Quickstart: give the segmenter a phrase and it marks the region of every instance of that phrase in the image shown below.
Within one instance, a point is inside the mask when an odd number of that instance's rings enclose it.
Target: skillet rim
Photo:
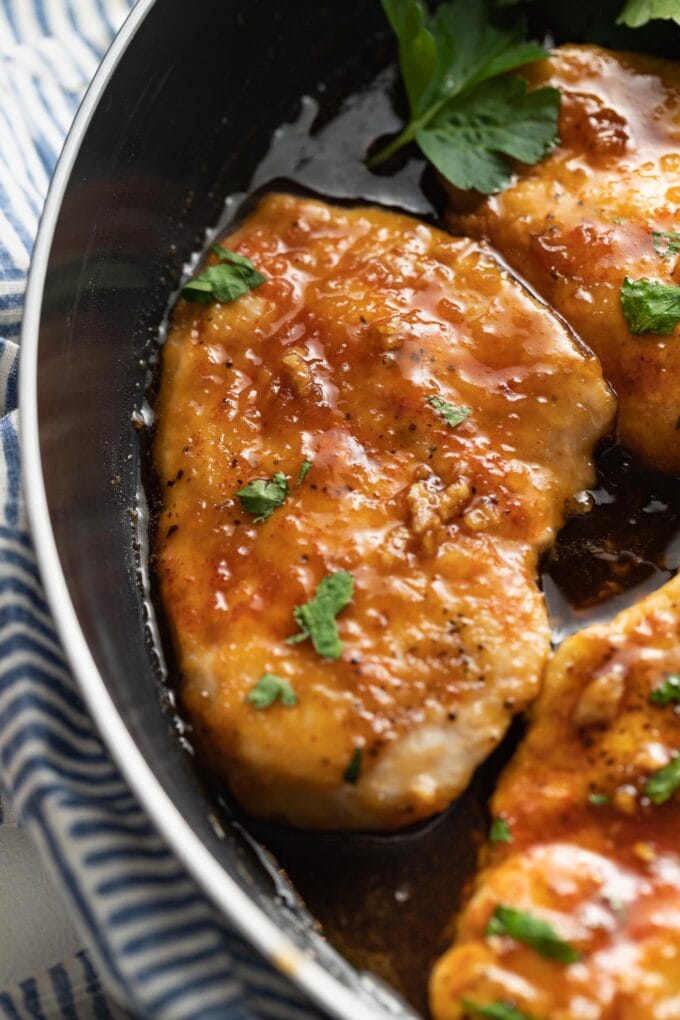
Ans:
[[[368,1004],[294,944],[252,900],[200,840],[156,778],[117,709],[91,653],[77,617],[57,549],[43,477],[37,395],[41,313],[54,233],[75,162],[93,117],[118,64],[157,0],[137,0],[91,81],[69,131],[53,175],[41,217],[28,275],[20,345],[20,366],[18,386],[22,480],[31,535],[47,600],[68,662],[99,733],[120,770],[149,817],[202,890],[266,960],[297,985],[318,1005],[340,1020],[383,1020],[395,1013]]]

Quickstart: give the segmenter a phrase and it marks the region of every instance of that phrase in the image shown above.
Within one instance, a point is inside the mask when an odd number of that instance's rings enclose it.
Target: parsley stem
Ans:
[[[418,127],[414,122],[404,129],[390,142],[367,160],[367,168],[372,169],[384,162],[397,151],[414,140]]]
[[[451,100],[465,95],[473,89],[479,82],[474,78],[466,84],[450,85],[437,100],[418,117],[411,119],[403,130],[390,142],[367,160],[366,166],[371,169],[385,161],[398,150],[415,140],[419,131],[426,128],[430,123]]]
[[[390,142],[367,160],[366,166],[371,169],[385,161],[398,150],[416,139],[418,132],[426,127],[446,104],[453,98],[460,94],[464,94],[469,90],[466,88],[450,89],[418,117],[409,121],[404,129]]]

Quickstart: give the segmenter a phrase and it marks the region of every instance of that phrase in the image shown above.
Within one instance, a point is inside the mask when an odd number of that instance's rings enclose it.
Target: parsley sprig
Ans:
[[[338,659],[342,653],[343,643],[340,639],[335,618],[351,601],[353,594],[353,576],[345,571],[338,571],[323,578],[317,587],[314,597],[308,602],[295,608],[294,616],[302,632],[286,639],[286,644],[295,644],[310,638],[316,652],[323,657],[329,659]]]
[[[680,26],[680,0],[628,0],[617,20],[617,24],[623,24],[630,28],[638,28],[653,20],[659,19],[664,20],[673,20]]]
[[[493,843],[512,843],[512,837],[510,829],[506,820],[501,816],[497,816],[492,821],[489,833],[489,840]]]
[[[209,303],[213,301],[228,303],[243,295],[265,282],[267,278],[257,270],[251,260],[232,251],[218,244],[212,246],[212,252],[218,258],[219,262],[206,268],[184,286],[181,291],[181,296],[189,301],[199,303]]]
[[[455,428],[469,417],[471,413],[471,408],[466,406],[457,406],[437,396],[432,396],[427,399],[427,403],[443,417],[450,427]]]
[[[680,320],[680,287],[645,278],[634,280],[626,277],[621,288],[620,295],[621,306],[631,333],[637,335],[649,333],[659,335],[671,335]]]
[[[581,957],[581,953],[558,935],[549,923],[532,915],[502,904],[497,906],[489,921],[486,930],[486,936],[507,935],[530,946],[541,956],[566,964],[578,961]]]
[[[462,1001],[463,1008],[472,1015],[487,1018],[487,1020],[533,1020],[535,1019],[518,1009],[510,1003],[502,1001],[486,1004],[479,1004],[465,998]]]
[[[668,801],[680,787],[680,752],[673,757],[668,765],[654,773],[647,780],[643,789],[644,794],[649,798],[654,805],[661,805]]]
[[[676,703],[680,702],[680,673],[669,673],[661,684],[650,693],[649,699],[653,704],[662,705],[666,705],[672,702]]]
[[[360,776],[363,756],[362,748],[357,746],[354,750],[347,766],[344,772],[343,778],[345,782],[354,785],[357,783]]]
[[[283,706],[290,707],[297,705],[298,698],[290,682],[266,671],[246,696],[245,700],[259,710],[268,708],[278,700]]]
[[[305,459],[302,462],[299,472],[297,483],[298,488],[302,484],[308,473],[313,466],[312,461]]]
[[[551,9],[558,5],[561,17],[560,28],[569,35],[576,33],[585,37],[584,41],[593,42],[606,41],[600,38],[605,27],[610,28],[608,19],[615,11],[609,11],[610,6],[617,7],[616,3],[604,3],[600,0],[599,4],[573,4],[571,9],[563,4],[543,4]],[[626,0],[616,20],[616,24],[635,29],[642,27],[655,20],[671,20],[680,25],[680,0]],[[517,6],[531,0],[495,0],[495,6],[499,8]],[[591,23],[595,27],[601,30],[594,35],[584,30],[590,27]],[[605,35],[611,36],[610,29]]]
[[[278,472],[273,475],[272,479],[257,479],[251,482],[236,493],[244,510],[254,516],[254,523],[259,523],[269,518],[275,510],[282,505],[288,494],[288,475]]]
[[[680,253],[680,233],[673,231],[655,231],[652,231],[652,238],[655,252],[663,258],[670,258]]]
[[[499,29],[489,22],[485,3],[466,0],[447,0],[430,13],[423,0],[382,0],[383,8],[399,42],[399,61],[409,103],[409,120],[399,135],[369,159],[369,166],[376,166],[413,140],[446,179],[462,190],[475,189],[486,194],[497,192],[510,183],[511,169],[507,156],[532,165],[549,152],[558,141],[559,91],[550,87],[528,91],[525,79],[507,73],[548,56],[539,44],[525,40],[522,21],[509,29]]]

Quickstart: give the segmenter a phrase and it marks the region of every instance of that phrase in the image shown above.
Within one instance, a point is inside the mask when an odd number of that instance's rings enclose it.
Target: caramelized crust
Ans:
[[[680,1015],[680,802],[676,794],[664,804],[652,804],[644,789],[649,777],[667,765],[680,748],[680,712],[677,705],[654,703],[649,697],[671,673],[680,672],[680,577],[606,625],[596,626],[566,640],[553,658],[528,733],[492,800],[493,813],[507,822],[513,842],[491,844],[482,852],[482,868],[470,901],[459,919],[456,944],[438,963],[431,979],[431,1003],[434,1020],[456,1020],[467,1015],[462,1000],[485,1004],[502,1001],[539,1020],[669,1020]],[[581,961],[567,965],[543,958],[532,948],[504,936],[484,937],[488,920],[500,903],[548,921],[560,936],[583,954]]]
[[[373,209],[345,210],[304,199],[272,195],[223,243],[253,260],[268,282],[231,304],[200,306],[179,301],[164,352],[154,459],[165,497],[158,530],[158,564],[162,595],[178,653],[183,698],[199,749],[249,812],[304,827],[398,827],[439,811],[465,787],[475,766],[497,745],[512,717],[534,697],[550,643],[545,608],[536,584],[536,561],[562,521],[565,499],[592,481],[591,447],[610,423],[614,405],[596,361],[579,349],[564,326],[475,243],[456,239],[406,217]],[[309,641],[289,646],[284,640],[298,630],[292,610],[311,598],[321,579],[339,569],[354,575],[354,600],[337,618],[344,649],[337,662],[320,658]],[[269,519],[256,525],[234,494],[248,483],[278,472],[290,475],[290,495]],[[243,700],[265,671],[291,682],[299,704],[258,710]],[[432,395],[471,409],[469,418],[453,429],[427,401]],[[356,748],[363,752],[357,782],[344,778]],[[303,458],[313,464],[303,483],[295,485]]]
[[[483,201],[472,211],[453,210],[447,221],[453,230],[469,236],[487,238],[568,321],[599,358],[619,400],[619,431],[622,444],[653,466],[672,473],[680,472],[680,432],[675,428],[680,414],[680,325],[670,337],[631,334],[621,309],[620,292],[624,278],[645,278],[680,285],[679,256],[664,257],[655,251],[653,231],[677,231],[680,200],[680,68],[674,63],[646,56],[613,53],[594,47],[565,46],[550,59],[525,71],[532,84],[551,84],[562,90],[561,143],[552,155],[532,167],[522,169],[512,187]]]

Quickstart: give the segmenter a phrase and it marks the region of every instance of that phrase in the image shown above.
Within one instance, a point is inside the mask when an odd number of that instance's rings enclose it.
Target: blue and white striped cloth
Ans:
[[[19,1020],[138,1017],[203,1020],[253,1020],[257,1018],[310,1018],[318,1015],[285,980],[255,956],[250,946],[228,929],[151,826],[124,783],[95,730],[66,665],[42,591],[22,501],[16,403],[17,353],[27,269],[51,173],[82,93],[133,0],[0,0],[0,779],[8,805],[33,838],[56,884],[61,888],[83,941],[84,950],[0,993],[0,1018]],[[11,938],[11,917],[0,918],[0,938]]]

